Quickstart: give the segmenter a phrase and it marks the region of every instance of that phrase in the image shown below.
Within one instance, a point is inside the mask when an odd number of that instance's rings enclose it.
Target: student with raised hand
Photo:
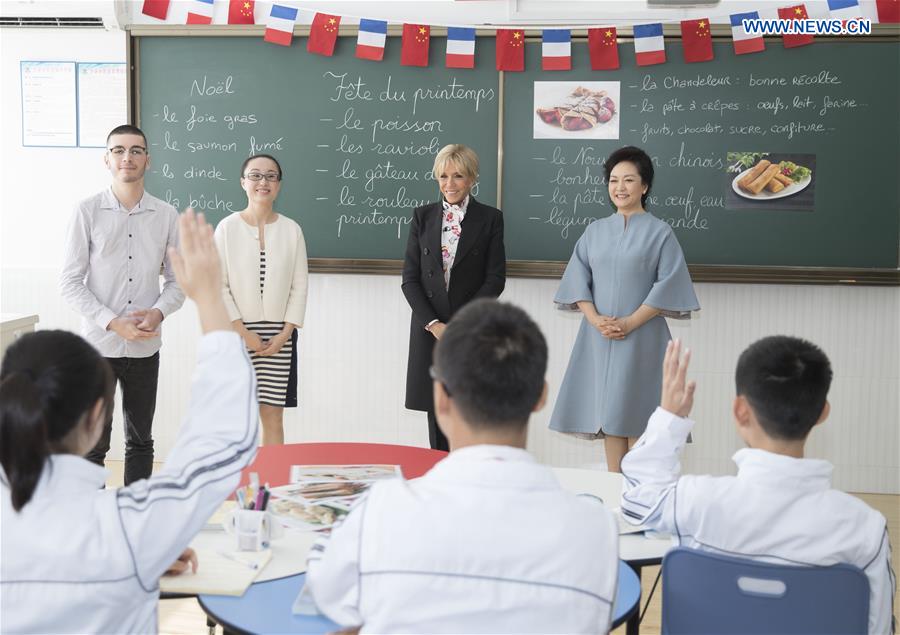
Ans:
[[[197,304],[202,332],[188,413],[173,450],[160,473],[117,490],[101,489],[106,479],[106,470],[82,458],[93,448],[101,434],[113,401],[113,374],[106,360],[83,339],[66,331],[41,331],[23,336],[7,350],[0,369],[0,513],[2,517],[0,572],[0,610],[3,633],[156,633],[159,579],[169,568],[177,572],[197,563],[187,545],[238,483],[241,469],[252,460],[257,445],[256,400],[254,373],[239,337],[233,330],[221,296],[221,271],[211,227],[189,209],[179,219],[181,249],[169,253],[179,285]]]
[[[321,612],[346,627],[357,626],[368,633],[593,633],[609,631],[617,581],[618,528],[613,517],[596,498],[577,496],[563,490],[549,468],[539,464],[525,449],[529,416],[545,404],[547,347],[539,328],[521,309],[484,298],[470,303],[453,316],[437,343],[432,371],[435,410],[439,424],[450,443],[451,453],[421,479],[382,481],[373,486],[340,526],[313,546],[308,563],[308,586]]]
[[[646,432],[623,460],[624,487],[621,507],[626,520],[671,533],[682,546],[786,565],[826,566],[839,563],[853,564],[865,572],[870,586],[869,634],[892,633],[892,602],[896,582],[891,566],[890,545],[884,516],[849,494],[831,489],[832,465],[825,460],[805,458],[805,442],[812,428],[826,419],[830,411],[827,395],[833,375],[828,358],[817,346],[796,337],[775,336],[756,341],[739,356],[736,372],[737,395],[732,406],[738,433],[747,446],[732,457],[738,467],[737,477],[680,476],[680,455],[694,422],[687,418],[693,405],[694,383],[685,381],[690,357],[689,350],[682,356],[679,341],[670,342],[664,358],[661,405],[650,418]]]

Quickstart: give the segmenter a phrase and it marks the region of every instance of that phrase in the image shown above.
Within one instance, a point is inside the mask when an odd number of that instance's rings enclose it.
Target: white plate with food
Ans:
[[[806,188],[812,180],[811,174],[806,174],[796,181],[789,176],[784,174],[781,165],[763,160],[739,174],[732,180],[732,189],[739,196],[752,200],[774,200],[794,195]],[[810,170],[803,168],[806,172]]]

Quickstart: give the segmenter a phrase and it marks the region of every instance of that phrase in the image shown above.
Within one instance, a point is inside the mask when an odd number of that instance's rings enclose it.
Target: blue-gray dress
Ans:
[[[563,309],[577,310],[577,301],[592,301],[600,314],[622,318],[629,315],[644,303],[662,312],[621,340],[607,339],[586,320],[582,321],[550,421],[550,429],[571,433],[597,433],[633,437],[640,436],[660,399],[662,364],[666,346],[671,336],[664,317],[687,319],[699,306],[681,248],[670,225],[645,212],[630,216],[626,228],[624,215],[614,214],[592,222],[578,241],[563,276],[555,301]]]

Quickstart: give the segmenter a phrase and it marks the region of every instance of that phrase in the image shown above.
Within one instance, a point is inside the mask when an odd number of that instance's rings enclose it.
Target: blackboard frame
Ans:
[[[853,268],[726,265],[688,265],[694,282],[829,285],[900,286],[900,268]],[[139,39],[145,37],[263,37],[264,25],[130,25],[126,30],[126,62],[128,66],[127,103],[129,122],[140,126],[140,56]],[[311,258],[309,262],[310,271],[318,273],[338,273],[398,275],[402,268],[402,259]],[[533,278],[560,278],[566,265],[564,261],[509,260],[506,271],[510,277]],[[498,116],[499,143],[497,180],[498,206],[502,207],[503,72],[500,71],[500,106]],[[900,26],[875,24],[872,35],[866,37],[866,42],[900,42]],[[718,24],[711,27],[713,41],[731,41],[730,27]],[[679,25],[668,24],[663,27],[666,39],[680,40]],[[618,31],[619,42],[629,42],[633,39],[630,27],[621,27]],[[355,37],[358,30],[356,26],[340,26],[339,37]],[[540,41],[540,30],[525,28],[526,42]],[[860,38],[841,36],[817,36],[817,39],[833,41],[860,41]],[[572,41],[587,41],[586,29],[573,29]],[[305,37],[309,35],[309,25],[297,25],[294,31],[295,36]],[[399,37],[402,32],[400,25],[388,25],[388,37]],[[476,29],[476,37],[493,37],[494,29]],[[433,36],[446,36],[446,29],[434,27],[431,32]],[[767,37],[776,43],[779,38]]]

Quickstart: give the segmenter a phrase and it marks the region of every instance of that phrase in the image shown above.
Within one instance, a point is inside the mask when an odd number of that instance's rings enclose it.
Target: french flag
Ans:
[[[187,16],[187,24],[211,24],[213,16],[213,6],[214,0],[192,0]]]
[[[447,27],[446,68],[474,68],[475,50],[475,28]]]
[[[285,46],[290,46],[292,38],[294,27],[298,12],[296,8],[275,4],[273,4],[266,25],[264,40],[265,41]]]
[[[861,17],[861,13],[858,0],[828,0],[828,5],[831,17],[835,19],[848,20]]]
[[[571,32],[567,29],[544,29],[542,36],[542,70],[571,70]]]
[[[637,65],[642,66],[665,63],[666,59],[663,35],[663,30],[662,23],[651,23],[653,24],[635,25],[633,28],[634,42]]]
[[[379,61],[383,60],[387,27],[387,22],[378,20],[360,19],[357,44],[355,56],[358,58]]]
[[[756,11],[752,12],[731,14],[730,18],[733,40],[734,53],[739,55],[763,51],[765,48],[765,43],[762,36],[753,34],[748,34],[743,27],[743,20],[758,20],[760,15]]]

